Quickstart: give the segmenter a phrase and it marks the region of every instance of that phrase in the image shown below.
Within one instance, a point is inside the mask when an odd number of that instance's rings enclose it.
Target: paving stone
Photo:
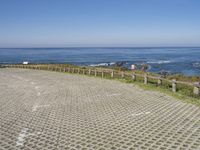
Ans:
[[[115,150],[132,149],[145,149],[149,150],[162,149],[200,149],[200,108],[194,105],[185,103],[176,99],[158,92],[144,90],[132,84],[127,84],[116,81],[79,75],[38,70],[18,69],[5,68],[0,70],[0,149],[42,149],[46,150],[53,149],[68,149],[72,150],[81,149],[97,149],[102,150],[111,149]]]

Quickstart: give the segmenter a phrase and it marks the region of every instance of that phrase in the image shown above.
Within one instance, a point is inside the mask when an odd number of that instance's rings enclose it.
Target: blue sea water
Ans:
[[[67,63],[79,65],[89,65],[93,66],[100,65],[106,65],[113,64],[117,62],[126,62],[125,66],[130,68],[131,64],[138,64],[147,63],[150,67],[148,71],[152,72],[156,72],[165,71],[172,73],[181,73],[185,75],[195,75],[200,76],[200,47],[193,47],[171,48],[167,47],[163,48],[152,48],[154,47],[146,48],[130,48],[124,47],[118,48],[110,47],[108,48],[0,48],[0,64],[5,64],[22,63],[23,61],[27,61],[31,63]]]

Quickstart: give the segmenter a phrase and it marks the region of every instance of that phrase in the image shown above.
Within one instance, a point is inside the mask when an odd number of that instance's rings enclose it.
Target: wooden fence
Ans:
[[[198,82],[193,83],[189,82],[176,81],[175,79],[171,80],[166,79],[161,77],[153,76],[151,76],[147,74],[139,74],[122,71],[118,71],[109,69],[97,68],[78,68],[68,67],[56,65],[3,65],[4,67],[19,68],[31,69],[44,70],[72,73],[81,74],[92,76],[96,76],[104,78],[113,78],[128,79],[132,81],[140,81],[144,83],[144,84],[148,84],[153,81],[157,86],[161,86],[164,84],[162,83],[168,84],[172,91],[173,92],[177,92],[177,89],[178,85],[188,86],[193,88],[193,95],[198,96],[200,95],[200,83]]]

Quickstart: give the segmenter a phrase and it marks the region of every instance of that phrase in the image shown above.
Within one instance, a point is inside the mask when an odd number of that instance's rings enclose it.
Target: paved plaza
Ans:
[[[144,90],[133,84],[127,84],[118,81],[65,73],[36,70],[21,69],[1,68],[0,71],[0,150],[26,149],[27,150],[33,149],[42,150],[65,150],[69,149],[74,150],[79,149],[102,150],[106,149],[111,150],[122,150],[126,149],[135,150],[178,149],[187,150],[191,149],[200,150],[200,108],[194,105],[185,103],[162,93]]]

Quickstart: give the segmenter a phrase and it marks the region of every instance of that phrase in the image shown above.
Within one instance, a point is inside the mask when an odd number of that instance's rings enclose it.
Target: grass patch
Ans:
[[[200,107],[200,96],[196,96],[196,97],[192,94],[191,94],[192,92],[192,88],[190,87],[185,88],[181,87],[182,88],[180,91],[180,89],[176,92],[175,93],[171,91],[171,86],[170,84],[166,85],[157,86],[154,84],[148,83],[150,84],[143,84],[142,82],[138,81],[129,80],[121,79],[115,79],[115,80],[126,83],[133,84],[134,84],[145,90],[154,91],[158,91],[162,93],[166,94],[182,101],[188,103],[194,104]],[[189,94],[190,96],[188,96]],[[192,97],[190,97],[191,95]]]

